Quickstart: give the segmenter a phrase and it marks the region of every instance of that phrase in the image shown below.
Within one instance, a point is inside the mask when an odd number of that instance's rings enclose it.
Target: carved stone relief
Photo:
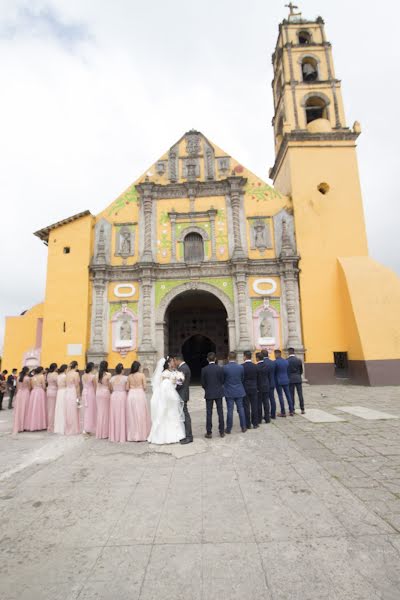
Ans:
[[[156,173],[160,176],[164,175],[165,174],[167,169],[168,161],[164,160],[161,160],[157,162],[156,167]]]
[[[176,182],[179,178],[179,162],[178,160],[179,148],[178,144],[170,149],[169,154],[168,164],[169,176],[169,180],[172,182]]]
[[[223,175],[227,175],[230,171],[230,158],[228,157],[220,157],[222,158],[217,158],[217,165],[219,173]]]
[[[205,178],[209,180],[214,180],[215,176],[215,156],[214,149],[204,140],[204,162]]]
[[[105,219],[100,219],[97,223],[95,227],[95,238],[94,249],[93,264],[100,265],[105,265],[110,263],[111,247],[112,224]]]
[[[199,158],[183,158],[183,170],[182,177],[190,181],[192,181],[200,177],[200,162]]]
[[[269,219],[261,218],[256,218],[254,219],[250,219],[250,229],[251,249],[257,249],[261,251],[272,248],[272,244],[270,226]]]
[[[186,152],[188,156],[193,157],[197,157],[200,152],[200,147],[201,137],[199,133],[193,130],[186,134]]]
[[[117,227],[115,250],[115,255],[125,258],[135,255],[135,241],[134,224],[125,224],[120,226],[119,225],[115,226]]]
[[[276,256],[279,257],[282,251],[282,239],[283,223],[285,220],[286,226],[286,235],[290,242],[294,255],[296,254],[296,244],[294,228],[294,220],[293,216],[284,209],[283,209],[273,217],[273,221],[275,241],[275,246]]]

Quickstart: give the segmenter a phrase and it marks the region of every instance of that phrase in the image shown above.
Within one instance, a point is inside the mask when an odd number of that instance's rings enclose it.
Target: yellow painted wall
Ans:
[[[38,319],[43,318],[44,310],[44,303],[40,303],[29,310],[24,315],[13,317],[6,317],[6,322],[4,342],[4,351],[2,359],[2,369],[10,370],[14,368],[20,369],[22,367],[23,355],[28,351],[36,347],[36,342]]]
[[[91,303],[89,277],[89,266],[92,251],[93,217],[89,215],[51,231],[48,246],[48,262],[44,318],[42,362],[46,364],[54,361],[58,363],[77,360],[81,369],[84,365],[89,335],[89,312]],[[67,344],[82,344],[82,352],[77,355],[67,355]],[[68,245],[71,250],[69,254],[64,254],[62,249]],[[66,331],[62,331],[64,322]]]
[[[368,252],[356,153],[354,146],[337,143],[336,146],[296,145],[288,149],[288,161],[277,177],[276,185],[283,193],[292,195],[295,221],[297,246],[301,257],[300,285],[304,341],[307,362],[333,362],[333,352],[346,350],[347,341],[342,312],[343,288],[340,281],[337,256],[367,256]],[[316,189],[322,181],[330,185],[330,193],[323,195]]]
[[[347,257],[338,259],[341,275],[341,283],[343,287],[343,309],[346,321],[346,335],[350,360],[363,360],[400,359],[400,279],[394,272],[378,263],[369,257]]]

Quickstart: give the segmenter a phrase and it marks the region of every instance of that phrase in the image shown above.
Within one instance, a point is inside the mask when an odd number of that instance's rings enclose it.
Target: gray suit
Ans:
[[[183,410],[185,419],[185,431],[186,439],[192,440],[193,438],[190,414],[187,407],[187,404],[189,400],[189,389],[191,377],[191,372],[189,366],[184,362],[179,366],[177,370],[183,373],[185,377],[183,384],[177,388],[178,393],[184,402]]]

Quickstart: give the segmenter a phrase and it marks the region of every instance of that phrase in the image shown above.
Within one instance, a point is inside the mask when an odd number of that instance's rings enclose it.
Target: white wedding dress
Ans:
[[[174,373],[168,370],[162,370],[166,359],[161,359],[152,378],[153,394],[151,400],[151,411],[152,427],[148,438],[148,442],[159,445],[176,443],[185,437],[185,433],[183,407],[183,403],[175,387]]]

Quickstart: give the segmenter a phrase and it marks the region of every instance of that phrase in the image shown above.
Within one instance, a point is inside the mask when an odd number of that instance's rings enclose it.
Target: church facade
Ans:
[[[274,187],[264,182],[197,130],[185,133],[148,171],[96,217],[86,210],[35,233],[49,247],[45,301],[21,316],[7,318],[3,363],[5,367],[78,361],[81,368],[86,361],[108,360],[112,367],[120,361],[127,365],[138,358],[149,375],[159,357],[181,351],[197,377],[208,351],[214,350],[222,360],[231,348],[237,351],[294,347],[305,362],[306,378],[312,383],[332,383],[343,376],[358,384],[400,384],[400,280],[395,274],[369,259],[356,154],[356,142],[361,128],[356,122],[351,130],[346,124],[339,80],[335,76],[331,44],[326,40],[323,20],[308,21],[293,13],[281,24],[273,60],[274,130],[276,159],[270,173]]]

